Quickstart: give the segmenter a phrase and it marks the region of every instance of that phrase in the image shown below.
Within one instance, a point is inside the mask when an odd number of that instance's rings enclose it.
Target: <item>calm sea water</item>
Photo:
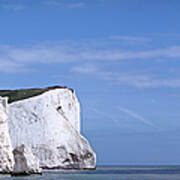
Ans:
[[[128,167],[123,166],[119,167],[98,167],[97,170],[93,171],[50,171],[44,172],[42,176],[19,177],[12,177],[2,176],[0,177],[4,180],[21,180],[19,179],[26,180],[180,180],[180,166],[134,166]]]

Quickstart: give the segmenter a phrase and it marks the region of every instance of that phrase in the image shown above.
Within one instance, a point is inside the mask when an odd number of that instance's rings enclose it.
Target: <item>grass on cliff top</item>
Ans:
[[[40,88],[25,89],[13,90],[0,90],[0,96],[3,97],[8,97],[9,99],[8,98],[8,103],[10,103],[21,100],[36,96],[42,94],[47,91],[55,89],[59,89],[66,88],[68,87],[56,86],[52,86],[54,87]],[[71,88],[70,90],[73,92],[73,91]]]

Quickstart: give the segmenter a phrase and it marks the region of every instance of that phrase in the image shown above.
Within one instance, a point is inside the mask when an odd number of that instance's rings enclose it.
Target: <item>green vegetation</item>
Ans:
[[[62,88],[66,88],[68,87],[54,86],[53,87],[41,88],[26,89],[14,90],[0,90],[0,96],[4,97],[8,97],[9,98],[8,103],[11,103],[16,101],[25,99],[36,96],[42,94],[47,91],[59,88],[59,89]],[[70,90],[73,92],[73,91],[71,88]]]

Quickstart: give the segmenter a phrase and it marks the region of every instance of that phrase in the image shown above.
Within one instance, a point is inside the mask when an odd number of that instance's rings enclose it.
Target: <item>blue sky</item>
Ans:
[[[80,100],[82,111],[82,132],[88,139],[97,153],[97,164],[123,165],[146,164],[180,164],[180,92],[180,25],[179,21],[180,15],[180,0],[58,0],[0,0],[0,75],[1,89],[11,89],[33,87],[44,87],[52,85],[64,85],[74,88]]]

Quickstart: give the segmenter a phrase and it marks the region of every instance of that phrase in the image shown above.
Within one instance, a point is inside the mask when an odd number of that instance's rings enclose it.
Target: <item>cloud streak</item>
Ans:
[[[51,64],[49,65],[58,64],[63,64],[65,63],[74,64],[70,71],[77,74],[92,75],[92,77],[98,79],[106,81],[113,85],[123,85],[130,86],[138,88],[152,88],[163,87],[180,88],[180,78],[176,76],[177,77],[169,77],[164,78],[157,75],[137,73],[133,73],[129,71],[120,72],[118,71],[109,71],[102,68],[102,63],[108,62],[112,64],[118,62],[130,59],[131,60],[151,60],[162,57],[166,58],[169,60],[176,59],[180,58],[180,46],[171,46],[163,49],[159,49],[139,51],[131,51],[119,49],[109,48],[98,47],[87,42],[60,41],[56,43],[42,43],[36,44],[29,46],[20,46],[0,45],[0,72],[26,72],[29,68],[32,65]],[[9,69],[7,68],[7,64],[9,64]],[[101,65],[101,68],[98,66]]]
[[[116,40],[129,41],[134,42],[146,42],[150,41],[150,38],[143,37],[131,36],[127,36],[113,35],[115,36],[110,36],[109,39],[114,40]]]
[[[0,46],[0,51],[6,59],[8,58],[14,61],[18,61],[26,63],[50,63],[48,62],[55,63],[65,63],[77,61],[75,62],[84,61],[82,62],[92,61],[116,61],[130,59],[145,59],[162,58],[160,57],[169,58],[180,58],[180,46],[175,46],[163,49],[152,50],[146,51],[141,51],[137,52],[122,50],[123,49],[115,50],[111,49],[111,50],[98,49],[95,47],[88,47],[88,45],[87,44],[79,43],[78,42],[76,46],[70,44],[72,43],[66,44],[61,43],[52,45],[53,44],[44,44],[34,45],[30,47],[24,47],[4,46]]]
[[[146,75],[130,74],[126,74],[122,75],[119,75],[119,77],[117,77],[116,81],[113,82],[114,84],[119,85],[128,85],[133,86],[139,88],[148,88],[167,87],[176,88],[180,88],[180,78],[176,77],[166,78],[161,78],[150,75]]]
[[[159,129],[159,127],[158,127],[154,124],[140,115],[125,108],[119,107],[118,109],[122,112],[126,113],[135,119],[136,119],[150,127],[155,129]]]
[[[120,120],[119,122],[118,120],[113,118],[109,115],[101,111],[97,110],[97,109],[92,107],[88,107],[89,110],[94,112],[100,116],[107,119],[111,120],[112,123],[113,121],[116,125],[121,126]]]
[[[118,72],[104,71],[100,69],[97,65],[93,64],[81,64],[81,65],[73,67],[71,71],[77,73],[93,76],[95,78],[103,80],[108,81],[110,84],[120,86],[118,85],[123,85],[130,86],[138,88],[156,88],[165,87],[176,88],[180,88],[180,78],[176,77],[166,78],[162,78],[155,76],[143,74],[134,73],[133,75],[131,72],[122,73],[124,72]]]
[[[118,109],[122,112],[126,113],[133,118],[139,121],[149,127],[157,130],[161,130],[161,128],[160,128],[154,124],[150,121],[146,119],[140,115],[136,113],[131,111],[128,109],[122,107],[118,107]],[[121,127],[121,124],[119,120],[113,118],[107,114],[98,110],[97,109],[92,107],[88,107],[89,110],[92,111],[98,115],[104,118],[111,120],[111,122],[113,122],[120,127]]]
[[[97,74],[99,70],[98,67],[93,64],[84,64],[80,66],[76,66],[71,69],[72,72],[74,72],[86,74]]]
[[[50,1],[46,1],[45,4],[46,5],[55,7],[66,8],[81,8],[85,6],[86,5],[85,2],[62,2],[55,0],[48,0]]]
[[[16,63],[8,60],[6,59],[0,59],[0,72],[9,73],[25,72],[29,71],[29,69],[25,67],[24,66],[24,65],[20,63]]]

